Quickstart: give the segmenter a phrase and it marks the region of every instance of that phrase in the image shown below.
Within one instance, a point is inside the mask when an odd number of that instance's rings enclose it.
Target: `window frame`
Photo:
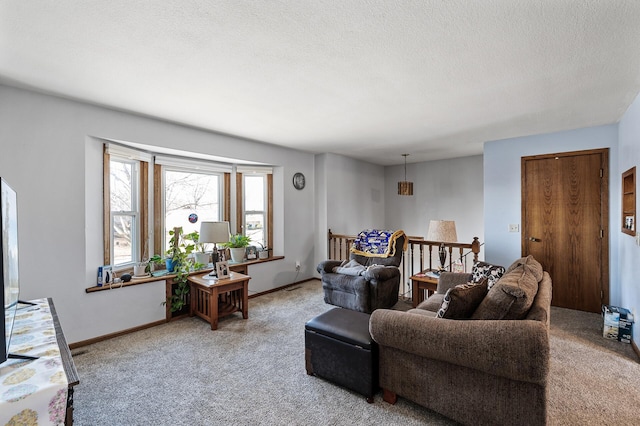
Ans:
[[[125,155],[111,154],[106,143],[103,149],[103,243],[104,247],[103,254],[103,265],[113,265],[115,271],[119,271],[131,268],[144,257],[148,239],[148,171],[149,162],[139,159],[129,158]],[[137,204],[136,209],[124,213],[135,218],[134,223],[134,230],[132,234],[132,250],[133,260],[119,265],[114,265],[114,256],[113,215],[111,208],[111,164],[112,158],[117,161],[134,164],[137,171],[132,198]]]
[[[217,171],[210,171],[198,169],[195,165],[192,169],[186,166],[156,165],[159,175],[159,186],[155,186],[154,189],[159,188],[159,190],[153,193],[157,194],[156,200],[159,200],[159,203],[155,203],[159,209],[154,210],[159,211],[159,215],[154,215],[156,222],[154,228],[159,230],[156,234],[154,243],[156,248],[156,252],[164,253],[166,250],[166,234],[165,230],[166,224],[166,190],[165,192],[166,181],[165,177],[166,172],[178,172],[195,174],[214,175],[218,176],[218,188],[219,198],[218,217],[224,220],[225,210],[225,202],[227,198],[225,191],[225,172]],[[153,180],[155,185],[156,179]]]
[[[265,225],[266,229],[265,236],[265,248],[273,249],[273,174],[270,172],[256,172],[251,175],[266,175],[265,188]],[[246,235],[244,219],[246,216],[246,212],[244,208],[244,176],[249,173],[236,172],[236,233]]]
[[[268,214],[268,194],[267,173],[244,173],[241,177],[243,190],[242,195],[242,202],[243,206],[242,213],[242,228],[246,234],[248,230],[248,226],[246,220],[248,215],[255,214],[263,214],[264,228],[263,232],[264,240],[257,243],[264,244],[264,247],[267,247],[267,237],[270,227],[267,218]],[[250,177],[261,177],[263,180],[263,209],[259,210],[246,210],[246,197],[247,193],[246,186],[246,179]]]

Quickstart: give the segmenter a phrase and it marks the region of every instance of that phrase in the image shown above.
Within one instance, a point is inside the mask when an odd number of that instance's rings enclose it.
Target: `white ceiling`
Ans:
[[[410,153],[409,162],[481,154],[484,141],[617,122],[640,90],[640,1],[579,0],[448,0],[183,0],[179,1],[85,0],[28,1],[2,0],[0,7],[0,83],[19,86],[206,129],[307,151],[337,153],[382,165],[403,164],[402,153]]]

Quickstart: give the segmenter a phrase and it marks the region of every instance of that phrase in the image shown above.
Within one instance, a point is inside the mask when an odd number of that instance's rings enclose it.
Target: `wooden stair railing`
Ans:
[[[399,268],[401,272],[401,284],[400,292],[403,297],[411,299],[411,288],[410,277],[426,269],[439,269],[439,263],[438,254],[440,242],[424,240],[422,237],[408,236],[408,249],[403,254],[403,259]],[[481,244],[477,236],[471,243],[445,243],[445,247],[448,253],[448,265],[444,265],[446,270],[452,271],[454,261],[461,259],[464,271],[470,271],[473,263],[477,262]],[[345,260],[349,258],[351,247],[357,236],[342,234],[335,234],[329,228],[328,233],[328,259],[337,260]],[[467,257],[473,253],[471,265]]]
[[[335,260],[345,260],[349,258],[350,253],[350,249],[353,244],[355,240],[356,236],[339,234],[333,234],[330,228],[328,231],[328,259]]]

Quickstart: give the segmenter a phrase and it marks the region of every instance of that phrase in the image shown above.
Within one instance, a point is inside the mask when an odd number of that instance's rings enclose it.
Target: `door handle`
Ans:
[[[534,242],[541,242],[541,240],[534,237],[529,237],[529,241]]]

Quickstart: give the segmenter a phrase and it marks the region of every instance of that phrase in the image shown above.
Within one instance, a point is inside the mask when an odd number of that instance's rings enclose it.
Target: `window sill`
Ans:
[[[92,293],[107,290],[116,289],[154,282],[170,280],[174,279],[176,274],[167,274],[160,276],[151,276],[146,278],[134,279],[128,282],[122,282],[100,286],[95,286],[84,289],[86,293]],[[284,256],[273,256],[266,259],[258,259],[239,263],[229,262],[229,267],[238,266],[246,266],[278,260],[284,259]],[[213,269],[211,268],[206,268],[190,273],[193,274],[199,274],[209,272]]]

